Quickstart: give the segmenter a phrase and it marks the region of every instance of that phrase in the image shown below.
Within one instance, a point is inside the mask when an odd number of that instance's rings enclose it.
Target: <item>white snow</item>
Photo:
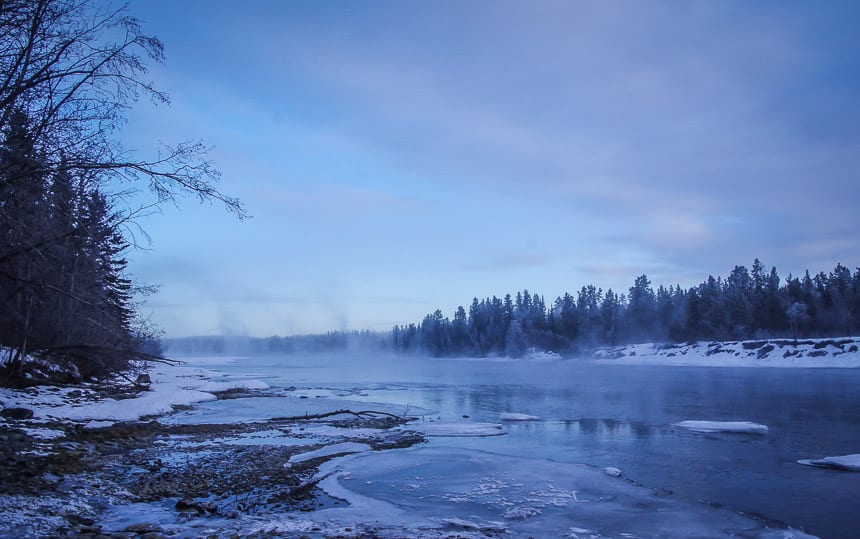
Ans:
[[[65,432],[60,430],[51,429],[43,428],[24,428],[20,430],[22,430],[28,435],[34,438],[42,440],[49,440],[54,439],[61,438],[65,436]]]
[[[93,420],[85,423],[83,426],[87,429],[97,429],[109,427],[115,424],[115,422],[108,420]]]
[[[145,391],[132,398],[124,399],[102,398],[92,389],[55,388],[47,386],[39,386],[22,390],[0,388],[0,400],[7,406],[25,407],[33,410],[35,419],[49,419],[82,421],[92,428],[108,427],[107,421],[134,421],[146,416],[160,415],[171,412],[174,406],[187,405],[217,399],[211,391],[226,391],[232,389],[263,389],[268,387],[264,382],[244,376],[231,377],[203,369],[184,366],[159,365],[150,372],[152,383],[149,391]],[[80,397],[69,396],[74,391],[80,391]]]
[[[749,434],[758,434],[763,435],[768,433],[768,427],[761,424],[745,421],[711,421],[687,420],[672,424],[675,426],[696,432],[707,433],[727,432]]]
[[[604,467],[603,470],[606,475],[613,477],[620,477],[622,474],[621,470],[615,467]]]
[[[808,339],[797,341],[786,339],[716,342],[703,341],[685,344],[670,344],[650,343],[600,348],[593,353],[590,360],[598,363],[626,365],[701,366],[810,368],[814,367],[835,368],[860,368],[860,337],[847,337],[843,338]]]
[[[409,430],[416,431],[426,436],[437,437],[472,437],[495,436],[506,434],[506,432],[501,424],[493,423],[469,422],[427,422],[423,423],[411,424],[406,427]]]
[[[341,442],[343,443],[332,444],[316,450],[302,453],[291,456],[289,460],[288,465],[304,462],[312,459],[329,456],[364,452],[372,450],[370,445],[362,443],[350,442]]]
[[[850,454],[848,455],[827,457],[820,459],[808,459],[798,460],[799,464],[811,466],[831,468],[846,471],[860,471],[860,454]]]
[[[533,415],[526,414],[522,413],[501,413],[500,416],[500,420],[505,421],[539,421],[540,417]]]

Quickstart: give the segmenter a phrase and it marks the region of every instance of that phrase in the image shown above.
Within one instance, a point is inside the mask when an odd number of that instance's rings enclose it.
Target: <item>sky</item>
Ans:
[[[170,337],[217,334],[264,336],[361,329],[382,330],[419,320],[439,307],[447,316],[473,299],[527,289],[551,299],[589,284],[625,293],[637,275],[646,274],[654,285],[692,286],[758,258],[783,276],[860,265],[860,49],[860,2],[632,1],[243,2],[131,0],[128,11],[167,47],[165,64],[151,66],[148,77],[172,97],[169,108],[141,101],[130,111],[121,141],[141,157],[152,156],[158,142],[204,141],[222,174],[221,190],[242,200],[252,218],[240,222],[217,205],[184,198],[141,220],[140,249],[129,254],[135,278],[161,287],[140,309]]]

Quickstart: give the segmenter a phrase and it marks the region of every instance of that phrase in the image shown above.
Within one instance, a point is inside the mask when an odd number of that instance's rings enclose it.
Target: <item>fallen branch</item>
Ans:
[[[302,416],[278,417],[272,418],[272,421],[294,421],[307,420],[322,419],[339,415],[352,415],[361,418],[368,416],[372,417],[377,416],[386,416],[401,420],[405,419],[404,417],[385,412],[369,410],[361,411],[354,411],[346,409],[342,409],[330,412],[315,414],[306,414]]]

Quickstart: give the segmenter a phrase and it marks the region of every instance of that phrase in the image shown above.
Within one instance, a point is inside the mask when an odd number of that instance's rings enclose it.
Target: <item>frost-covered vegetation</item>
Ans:
[[[860,267],[854,273],[839,263],[832,272],[780,278],[775,267],[768,272],[757,258],[750,269],[736,265],[727,278],[709,276],[707,280],[686,290],[677,285],[653,289],[647,275],[638,276],[626,295],[590,286],[583,286],[575,296],[566,293],[547,305],[543,296],[525,291],[499,298],[473,299],[468,311],[458,306],[452,321],[439,310],[426,316],[421,323],[394,327],[392,335],[394,349],[401,351],[421,350],[436,355],[504,355],[521,358],[532,349],[557,352],[576,352],[597,347],[632,343],[759,339],[769,337],[816,337],[852,335],[860,329]]]

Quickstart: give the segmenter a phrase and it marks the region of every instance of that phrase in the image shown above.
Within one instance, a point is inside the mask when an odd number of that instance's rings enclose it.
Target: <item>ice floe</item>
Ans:
[[[426,436],[435,437],[473,437],[496,436],[506,434],[503,425],[496,423],[470,422],[425,422],[406,425],[405,429],[416,431]]]
[[[533,415],[526,414],[522,413],[500,413],[500,421],[539,421],[540,417]]]
[[[672,424],[675,426],[696,432],[705,433],[717,433],[721,432],[764,435],[768,433],[768,427],[761,424],[745,421],[712,421],[686,420]]]
[[[860,454],[850,454],[848,455],[827,457],[820,459],[804,459],[796,461],[800,464],[817,467],[821,467],[847,471],[860,472]]]

